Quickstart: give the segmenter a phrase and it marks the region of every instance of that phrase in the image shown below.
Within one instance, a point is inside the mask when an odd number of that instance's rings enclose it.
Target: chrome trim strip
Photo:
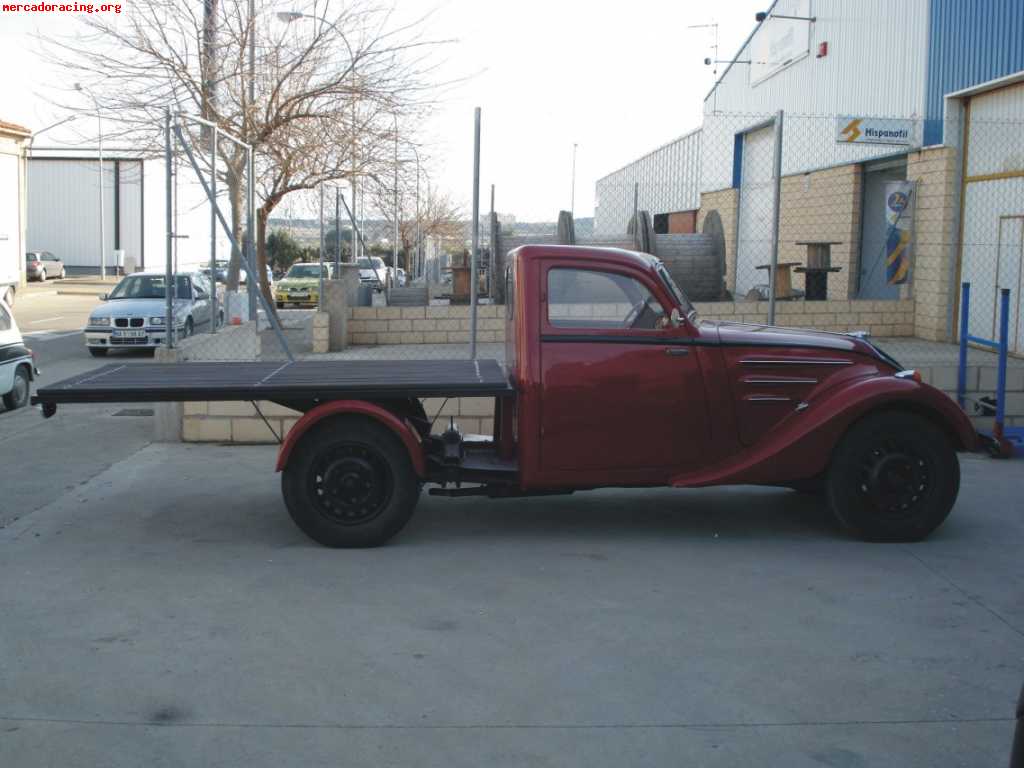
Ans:
[[[818,383],[818,379],[810,378],[792,378],[784,379],[780,378],[774,379],[744,378],[742,383],[754,385],[786,385],[790,384],[805,385],[812,385]]]
[[[791,402],[792,399],[788,397],[776,396],[749,396],[744,398],[745,401],[752,402]]]
[[[819,357],[794,357],[789,359],[743,359],[739,361],[739,365],[744,366],[853,366],[853,360],[824,359]]]

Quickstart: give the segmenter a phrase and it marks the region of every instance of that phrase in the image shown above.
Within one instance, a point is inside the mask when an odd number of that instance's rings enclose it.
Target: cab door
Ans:
[[[583,265],[578,262],[549,262],[542,265],[541,348],[540,470],[548,481],[592,482],[596,484],[663,482],[671,472],[696,465],[706,444],[706,418],[699,360],[688,327],[673,328],[668,321],[672,301],[649,273]]]

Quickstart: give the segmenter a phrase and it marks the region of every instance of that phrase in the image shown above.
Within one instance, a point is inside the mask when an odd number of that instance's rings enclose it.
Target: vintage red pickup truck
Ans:
[[[334,547],[378,546],[397,534],[409,520],[425,484],[434,495],[504,498],[569,492],[607,487],[757,485],[789,487],[820,494],[844,529],[869,541],[911,541],[926,537],[948,517],[960,490],[957,452],[974,449],[977,435],[957,404],[861,336],[702,320],[656,257],[621,250],[558,246],[524,246],[510,254],[505,276],[506,355],[503,367],[493,360],[357,361],[112,365],[39,390],[33,399],[51,416],[59,403],[213,400],[271,400],[305,412],[281,445],[277,464],[287,507],[296,524],[318,543]],[[463,435],[454,423],[440,436],[431,434],[436,415],[426,413],[421,402],[428,397],[493,397],[495,430],[488,436]]]

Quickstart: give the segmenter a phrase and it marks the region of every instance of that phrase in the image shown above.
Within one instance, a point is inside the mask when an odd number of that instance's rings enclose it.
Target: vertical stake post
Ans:
[[[771,258],[769,272],[769,290],[768,325],[775,325],[776,303],[776,272],[778,263],[779,247],[779,234],[781,191],[782,156],[783,146],[783,110],[778,110],[775,120],[773,171],[774,195],[773,204],[771,238]]]
[[[479,245],[479,205],[481,109],[477,106],[474,117],[474,159],[472,213],[472,249],[470,255],[471,262],[470,267],[470,359],[476,359],[477,336],[477,256]]]
[[[165,289],[165,342],[168,349],[173,348],[173,336],[174,326],[172,293],[170,288],[173,277],[172,267],[174,238],[172,209],[173,201],[171,134],[171,113],[169,107],[165,107],[165,216],[166,238]]]
[[[211,174],[211,195],[214,202],[211,203],[210,228],[210,246],[211,312],[210,333],[216,333],[218,324],[217,268],[216,261],[217,216],[216,211],[217,183],[217,176],[216,167],[218,151],[218,129],[215,125],[211,132],[210,170]]]

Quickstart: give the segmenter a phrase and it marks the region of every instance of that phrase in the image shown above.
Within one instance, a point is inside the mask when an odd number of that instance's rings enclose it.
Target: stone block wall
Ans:
[[[782,178],[781,185],[779,235],[779,262],[799,262],[806,265],[807,247],[795,244],[799,241],[832,241],[840,244],[831,246],[831,266],[843,268],[840,272],[829,274],[828,299],[846,299],[852,297],[856,289],[856,275],[859,268],[862,188],[862,172],[860,164],[851,164]],[[793,273],[794,287],[803,287],[802,276]]]
[[[957,190],[958,177],[957,152],[953,147],[933,147],[910,153],[908,157],[908,179],[918,181],[915,209],[912,279],[913,291],[916,301],[915,323],[916,335],[925,339],[948,342],[953,338],[949,330],[951,303],[958,301],[958,290],[951,283],[951,265],[955,263],[959,234],[956,229],[958,199]]]
[[[776,303],[776,325],[795,328],[804,328],[838,332],[865,330],[878,337],[914,337],[915,299],[903,299],[896,301],[847,300],[833,300],[816,302],[794,301],[781,301]],[[767,302],[717,302],[699,303],[695,305],[700,316],[709,319],[749,323],[764,323],[768,310]]]
[[[357,345],[435,344],[469,343],[470,317],[469,306],[430,306],[426,307],[359,307],[352,309],[349,323],[350,343]],[[499,305],[479,305],[477,309],[477,342],[484,343],[504,341],[504,307]]]

